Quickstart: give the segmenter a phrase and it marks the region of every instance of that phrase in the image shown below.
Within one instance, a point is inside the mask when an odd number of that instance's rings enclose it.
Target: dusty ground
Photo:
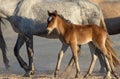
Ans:
[[[23,70],[20,66],[17,60],[14,55],[13,50],[17,37],[17,34],[14,32],[9,24],[5,25],[7,26],[2,26],[3,32],[5,39],[5,40],[7,44],[7,54],[10,61],[10,66],[11,66],[9,71],[6,71],[6,70],[2,61],[2,55],[0,52],[0,79],[33,79],[56,79],[53,76],[57,60],[57,56],[61,46],[61,44],[59,40],[47,39],[39,37],[34,36],[34,57],[35,71],[35,75],[33,77],[29,78],[22,77],[22,76],[25,72]],[[88,46],[87,45],[84,45],[83,47],[82,45],[81,56],[79,57],[79,61],[81,70],[81,78],[79,79],[83,79],[83,77],[87,71],[88,68],[91,60],[91,57]],[[112,44],[117,53],[119,58],[120,58],[120,51],[119,53],[120,47],[120,35],[113,35],[115,36],[111,36]],[[100,65],[99,67],[99,62],[98,60],[94,69],[93,75],[86,79],[103,79],[104,73],[99,73]],[[67,65],[68,61],[69,61],[72,54],[70,48],[65,54],[62,63],[61,67],[61,71],[62,73]],[[20,53],[20,54],[26,62],[28,61],[27,58],[27,54],[25,45],[21,48]],[[74,79],[75,73],[75,69],[70,72],[72,73],[63,78],[62,76],[58,79]],[[120,73],[119,74],[120,76]]]

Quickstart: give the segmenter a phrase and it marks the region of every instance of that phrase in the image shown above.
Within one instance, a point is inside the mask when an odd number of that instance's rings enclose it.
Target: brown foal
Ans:
[[[101,50],[105,59],[105,61],[107,65],[107,73],[105,77],[103,78],[111,78],[111,72],[117,79],[118,77],[118,76],[114,71],[114,66],[118,65],[120,64],[118,58],[109,51],[108,50],[107,46],[106,45],[106,40],[108,37],[108,35],[105,30],[100,27],[97,27],[99,26],[92,24],[94,25],[76,25],[69,22],[62,17],[63,16],[58,15],[56,10],[52,13],[51,14],[48,10],[48,14],[49,16],[47,22],[48,22],[47,26],[47,30],[46,30],[49,35],[54,29],[58,32],[59,38],[63,44],[59,54],[58,56],[58,60],[55,73],[55,76],[58,76],[59,71],[62,58],[68,46],[70,46],[72,51],[73,56],[76,68],[76,77],[79,77],[80,73],[80,71],[78,59],[78,55],[77,50],[78,50],[78,46],[81,45],[89,43],[91,43]]]

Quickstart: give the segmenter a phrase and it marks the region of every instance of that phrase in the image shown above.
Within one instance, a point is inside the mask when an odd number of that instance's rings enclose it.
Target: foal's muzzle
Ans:
[[[47,28],[46,33],[49,33],[49,30]]]
[[[45,32],[48,34],[49,34],[49,30],[47,28]]]

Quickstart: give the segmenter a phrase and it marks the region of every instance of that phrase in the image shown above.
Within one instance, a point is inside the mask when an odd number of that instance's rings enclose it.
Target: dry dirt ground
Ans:
[[[61,47],[61,44],[59,40],[47,39],[39,37],[34,36],[34,57],[35,71],[35,75],[30,78],[23,77],[21,76],[25,73],[24,71],[20,66],[17,60],[14,55],[13,50],[17,37],[17,34],[14,32],[8,22],[7,25],[2,27],[3,32],[7,46],[7,55],[9,59],[11,68],[10,66],[9,72],[8,70],[7,72],[2,61],[2,55],[0,52],[0,79],[33,79],[56,79],[52,76],[54,76],[54,72],[57,60],[58,53]],[[84,45],[83,47],[82,45],[81,55],[79,56],[79,60],[81,71],[81,78],[79,79],[84,79],[83,77],[87,71],[91,60],[91,54],[90,54],[88,45]],[[112,44],[117,53],[119,58],[120,58],[120,51],[119,53],[120,47],[120,35],[113,35],[115,36],[110,36],[112,41]],[[106,74],[104,73],[99,73],[100,65],[98,60],[97,62],[94,69],[92,76],[86,79],[103,79],[103,76]],[[61,72],[64,72],[64,70],[67,65],[68,61],[69,61],[71,56],[72,56],[71,51],[69,48],[68,50],[65,54],[63,58],[62,64],[61,67]],[[76,69],[72,70],[70,74],[66,74],[66,76],[63,76],[63,75],[58,79],[74,79],[75,74],[75,70]],[[28,61],[26,49],[25,45],[21,48],[20,53],[20,54],[26,62]],[[119,74],[120,76],[120,73],[117,74]],[[104,3],[103,5],[105,5]],[[119,70],[117,71],[119,72]]]

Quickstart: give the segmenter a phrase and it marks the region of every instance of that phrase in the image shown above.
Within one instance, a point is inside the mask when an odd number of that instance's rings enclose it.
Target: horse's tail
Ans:
[[[110,42],[109,36],[107,36],[106,43],[107,44],[105,44],[107,49],[111,56],[113,64],[115,67],[119,67],[120,69],[120,60],[118,58],[116,53],[112,47],[111,43]]]

